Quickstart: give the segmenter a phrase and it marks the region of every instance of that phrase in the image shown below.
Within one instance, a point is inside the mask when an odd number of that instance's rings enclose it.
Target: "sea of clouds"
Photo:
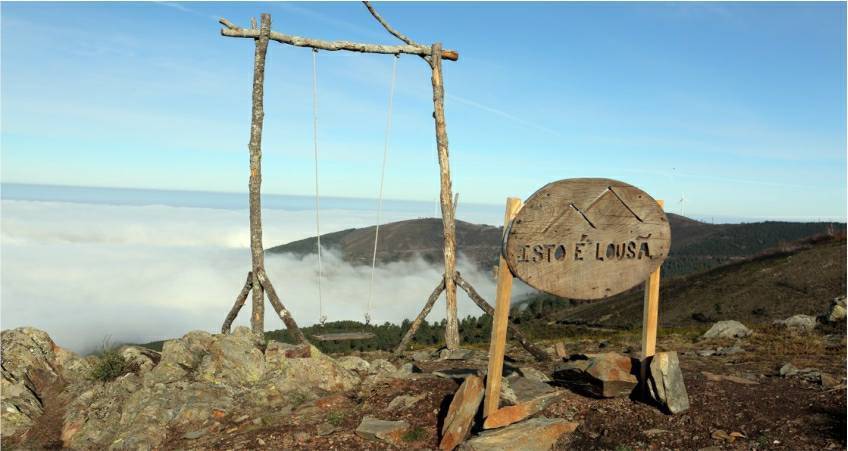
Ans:
[[[149,341],[180,336],[191,329],[216,332],[242,286],[250,264],[247,210],[158,205],[128,205],[3,199],[2,206],[0,293],[0,322],[3,329],[29,325],[48,331],[58,344],[78,352],[94,351],[107,337],[112,343]],[[429,265],[421,259],[378,266],[375,276],[372,319],[378,323],[414,318],[442,275],[441,265]],[[283,301],[302,325],[314,324],[319,318],[316,255],[299,258],[288,255],[267,255],[267,271]],[[362,321],[368,304],[370,267],[349,265],[332,252],[324,252],[323,308],[330,321],[347,319]],[[314,211],[302,209],[267,209],[263,211],[265,247],[269,247],[314,235]],[[322,211],[322,233],[374,224],[374,212],[336,208]],[[460,255],[458,269],[492,303],[495,287],[491,275],[478,270]],[[481,314],[478,308],[459,290],[459,316]],[[496,207],[492,212],[475,214],[468,221],[495,223],[498,213]],[[384,212],[385,221],[415,218],[409,210]],[[266,309],[266,330],[283,327],[269,305]],[[444,303],[438,303],[427,320],[444,319]],[[247,307],[234,325],[248,325]],[[527,292],[525,287],[518,287],[515,297]]]

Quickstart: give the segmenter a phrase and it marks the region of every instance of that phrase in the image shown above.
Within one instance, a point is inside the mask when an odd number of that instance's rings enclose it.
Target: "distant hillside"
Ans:
[[[792,242],[826,232],[830,226],[837,231],[845,231],[845,224],[817,223],[771,222],[736,224],[712,224],[700,222],[672,213],[667,213],[672,233],[672,243],[670,255],[663,267],[664,275],[669,278],[703,271],[759,254],[784,242]],[[417,255],[429,262],[440,263],[442,259],[443,232],[441,219],[427,218],[389,223],[381,226],[377,260],[379,264],[412,258]],[[457,250],[483,269],[488,270],[497,264],[502,228],[457,221]],[[370,264],[374,241],[374,226],[357,229],[349,229],[321,236],[322,246],[340,251],[345,261],[357,264]],[[316,252],[316,239],[312,237],[267,249],[269,253],[289,253],[300,256]]]
[[[728,319],[733,319],[748,323],[766,323],[796,314],[818,315],[826,311],[832,298],[846,293],[846,243],[844,236],[840,239],[822,238],[794,245],[792,250],[780,251],[715,268],[705,273],[699,273],[668,280],[664,278],[660,295],[660,323],[664,326],[686,326]],[[643,291],[642,285],[626,293],[597,302],[573,303],[545,295],[535,296],[519,309],[534,312],[533,316],[546,323],[578,324],[620,328],[639,327],[642,319]]]

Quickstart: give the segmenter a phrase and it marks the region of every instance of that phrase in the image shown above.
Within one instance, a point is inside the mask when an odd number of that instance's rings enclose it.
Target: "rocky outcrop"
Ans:
[[[359,376],[310,345],[292,345],[275,342],[263,343],[259,336],[242,327],[227,335],[214,335],[200,331],[191,332],[179,339],[165,342],[161,353],[133,346],[120,347],[117,352],[126,360],[130,372],[110,382],[100,382],[90,379],[91,367],[89,362],[56,346],[46,333],[33,329],[19,329],[2,332],[3,380],[2,384],[3,436],[20,435],[32,426],[44,410],[41,395],[42,387],[68,387],[61,395],[68,398],[62,418],[61,441],[65,447],[80,449],[153,449],[161,446],[171,430],[202,432],[226,416],[245,409],[264,409],[294,404],[318,393],[350,390],[359,383]]]
[[[50,388],[62,385],[75,385],[84,383],[90,370],[89,363],[75,354],[57,346],[45,332],[34,328],[19,328],[3,331],[0,335],[2,355],[2,378],[0,382],[0,402],[2,426],[0,432],[4,438],[26,433],[44,412],[44,392]]]
[[[573,356],[568,361],[558,367],[554,373],[554,378],[558,383],[571,386],[579,390],[595,396],[607,398],[624,396],[628,396],[636,386],[638,382],[634,368],[638,369],[631,358],[614,352],[580,355]]]
[[[726,320],[724,321],[720,321],[714,324],[708,331],[703,334],[702,338],[743,338],[751,335],[752,331],[740,322],[733,320]]]

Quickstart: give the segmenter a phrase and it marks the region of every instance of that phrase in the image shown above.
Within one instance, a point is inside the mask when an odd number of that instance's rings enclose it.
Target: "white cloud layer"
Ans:
[[[250,264],[247,212],[242,210],[156,206],[132,206],[3,200],[0,284],[0,322],[3,329],[27,325],[44,329],[61,345],[80,352],[92,350],[108,336],[114,342],[142,342],[179,336],[190,330],[199,329],[216,332],[242,285]],[[419,260],[379,266],[375,275],[373,320],[398,322],[415,316],[440,278],[441,269]],[[267,270],[284,302],[302,326],[316,322],[319,316],[315,255],[299,258],[270,254],[266,259]],[[330,321],[348,319],[362,321],[368,301],[370,267],[353,267],[329,251],[324,256],[323,308]],[[314,235],[313,211],[265,210],[265,246],[279,244]],[[368,211],[322,210],[322,229],[329,231],[372,224],[374,216]],[[484,297],[493,301],[494,284],[489,275],[477,270],[460,256],[459,269]],[[481,312],[460,290],[459,315],[477,315]],[[268,305],[266,309],[266,329],[284,327]],[[444,317],[444,304],[439,302],[427,320],[439,320]],[[247,306],[235,323],[248,325]],[[386,212],[388,220],[402,219],[404,213]]]

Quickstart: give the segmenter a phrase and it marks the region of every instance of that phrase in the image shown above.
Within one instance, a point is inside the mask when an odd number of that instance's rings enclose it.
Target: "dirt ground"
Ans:
[[[696,340],[692,334],[678,333],[661,336],[659,349],[678,351],[691,405],[688,411],[675,415],[665,414],[652,405],[626,398],[598,399],[584,396],[566,389],[564,395],[539,415],[564,418],[581,423],[576,431],[561,438],[554,449],[573,450],[700,449],[776,449],[801,450],[846,449],[846,345],[844,329],[797,334],[768,327],[743,340]],[[194,439],[184,438],[185,431],[172,431],[168,449],[387,449],[390,445],[361,438],[354,431],[364,416],[372,415],[385,420],[406,420],[413,428],[403,437],[405,449],[437,449],[441,422],[459,382],[439,377],[423,376],[416,379],[395,379],[380,383],[367,390],[335,395],[304,403],[293,408],[262,414],[260,418],[230,416],[222,417],[216,431]],[[589,337],[567,343],[568,352],[632,352],[638,348],[638,337],[623,335],[601,342]],[[801,379],[781,377],[777,371],[787,362],[799,368],[814,367],[836,378],[837,385],[828,387]],[[385,406],[398,395],[425,395],[412,409],[389,412]],[[557,363],[537,364],[523,351],[511,347],[509,351],[515,365],[531,366],[550,373]],[[724,356],[700,356],[694,351],[734,345],[744,348],[745,352]],[[441,369],[469,367],[465,361],[440,361],[419,364],[425,373]],[[728,380],[710,381],[705,373],[742,377],[756,383],[742,384]]]

